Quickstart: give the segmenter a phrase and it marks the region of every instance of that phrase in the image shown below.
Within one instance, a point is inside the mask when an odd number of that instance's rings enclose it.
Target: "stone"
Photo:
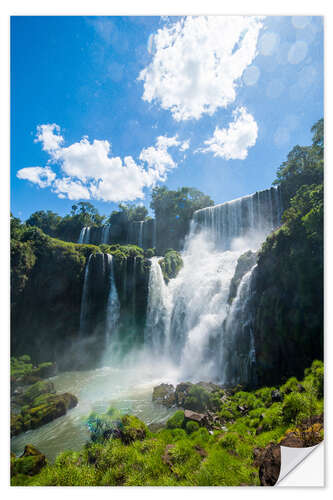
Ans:
[[[188,395],[189,391],[193,384],[190,382],[182,382],[176,386],[175,394],[176,404],[178,406],[183,407],[185,403],[185,401]]]
[[[20,457],[16,457],[11,455],[11,477],[12,477],[18,474],[30,475],[31,476],[38,474],[43,467],[47,464],[45,455],[44,455],[36,448],[29,444],[26,445],[23,453]]]
[[[191,420],[197,422],[201,425],[204,425],[207,421],[207,415],[205,414],[195,412],[191,410],[185,410],[184,412],[184,416],[185,420]]]
[[[158,386],[154,387],[153,392],[152,401],[156,403],[161,404],[167,407],[171,407],[175,405],[176,400],[175,395],[175,389],[173,385],[169,384],[161,384]]]
[[[271,393],[271,399],[273,403],[276,402],[282,402],[284,397],[282,393],[278,390],[273,390]]]

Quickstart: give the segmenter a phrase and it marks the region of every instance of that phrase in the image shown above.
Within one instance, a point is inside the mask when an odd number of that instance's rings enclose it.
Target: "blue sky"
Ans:
[[[11,18],[11,206],[14,214],[25,220],[35,210],[52,210],[62,215],[68,213],[74,202],[88,200],[103,214],[109,214],[120,201],[131,201],[149,206],[151,189],[156,185],[165,185],[173,189],[183,186],[195,186],[211,196],[217,204],[270,186],[277,169],[293,146],[311,144],[311,125],[323,116],[323,23],[320,17],[277,17],[255,18],[197,17],[193,18],[123,17],[32,17]]]

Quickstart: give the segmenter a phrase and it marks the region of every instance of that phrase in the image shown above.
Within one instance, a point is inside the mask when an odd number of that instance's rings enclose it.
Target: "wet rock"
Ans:
[[[176,401],[175,393],[175,389],[173,385],[169,384],[160,384],[159,386],[155,387],[154,386],[152,400],[156,403],[161,404],[167,407],[171,407],[175,405]]]
[[[278,390],[273,390],[271,393],[271,399],[273,403],[276,402],[282,402],[283,400],[283,394]]]
[[[68,393],[58,395],[54,394],[41,394],[34,400],[31,406],[27,405],[23,406],[20,413],[11,415],[11,436],[15,436],[25,431],[37,428],[49,422],[66,414],[68,410],[73,408],[78,404],[78,399],[73,394]]]
[[[206,414],[198,413],[191,410],[186,410],[185,409],[184,414],[185,421],[194,421],[198,423],[200,424],[198,425],[204,425],[207,423],[208,419]]]
[[[261,463],[259,469],[259,474],[260,484],[263,486],[274,486],[279,476],[281,464],[281,456],[280,445],[270,444],[265,449],[259,459]]]
[[[36,448],[29,444],[25,446],[23,454],[19,457],[11,455],[11,477],[20,474],[28,475],[32,476],[39,473],[42,468],[47,464],[46,459],[44,455]]]
[[[176,388],[175,393],[176,405],[182,407],[184,407],[186,399],[189,395],[189,391],[193,384],[190,382],[183,382],[179,384],[178,384]]]

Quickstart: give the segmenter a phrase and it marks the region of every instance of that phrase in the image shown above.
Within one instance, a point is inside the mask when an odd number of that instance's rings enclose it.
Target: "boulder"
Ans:
[[[276,402],[282,402],[283,400],[283,394],[278,390],[273,390],[271,393],[271,399],[273,403]]]
[[[167,407],[171,407],[175,405],[176,401],[175,394],[175,389],[173,385],[169,384],[163,384],[163,383],[158,386],[154,387],[153,392],[152,401],[156,403],[161,404]]]
[[[269,444],[265,449],[258,460],[260,461],[259,474],[260,484],[263,486],[274,486],[279,476],[281,464],[281,456],[280,445],[273,444]]]
[[[205,425],[206,422],[207,424],[207,415],[205,414],[195,412],[191,410],[186,410],[185,409],[184,414],[185,421],[194,421],[198,423],[200,424],[198,425]]]
[[[26,445],[23,453],[20,457],[16,457],[11,454],[11,477],[12,477],[18,474],[30,475],[31,476],[39,473],[42,468],[47,464],[46,459],[44,455],[37,449],[31,444]]]
[[[189,391],[193,384],[190,382],[182,382],[176,386],[175,394],[176,404],[178,406],[183,407],[185,403],[186,398],[188,397]]]

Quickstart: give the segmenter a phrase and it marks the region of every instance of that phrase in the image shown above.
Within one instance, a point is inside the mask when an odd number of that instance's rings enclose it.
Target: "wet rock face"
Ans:
[[[11,436],[17,435],[30,429],[35,429],[61,416],[65,415],[68,410],[74,408],[78,403],[78,399],[72,394],[68,393],[60,394],[56,394],[53,383],[49,381],[42,381],[34,384],[26,390],[16,390],[13,395],[12,399],[11,430]]]
[[[36,448],[29,444],[25,446],[25,448],[23,453],[19,458],[14,455],[11,456],[11,477],[12,477],[18,474],[23,474],[31,476],[38,474],[43,467],[47,464],[45,456]]]
[[[176,400],[175,395],[175,389],[173,385],[169,384],[160,384],[159,386],[155,387],[154,386],[152,400],[157,403],[163,405],[167,407],[171,407],[175,405]]]

